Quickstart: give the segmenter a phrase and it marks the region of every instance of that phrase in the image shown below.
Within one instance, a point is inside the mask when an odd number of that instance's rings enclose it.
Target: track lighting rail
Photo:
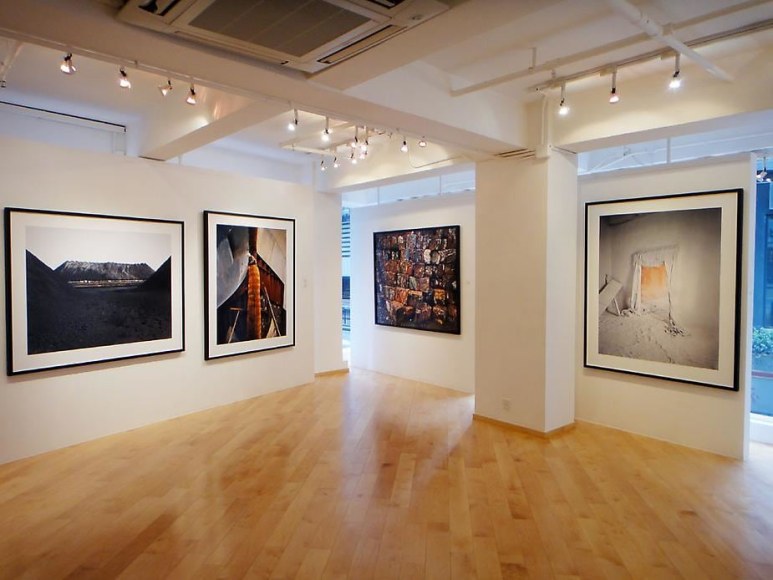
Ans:
[[[550,60],[538,65],[535,65],[532,51],[532,65],[525,69],[459,88],[450,90],[451,96],[461,96],[497,86],[515,80],[550,71],[618,50],[630,47],[651,39],[648,34],[642,33],[571,55]],[[707,22],[735,13],[750,9],[769,2],[769,0],[750,0],[733,6],[719,9],[702,16],[671,24],[670,30],[675,31]],[[763,21],[684,42],[685,47],[693,48],[730,38],[770,29],[771,19]],[[567,82],[592,75],[603,69],[610,70],[616,66],[625,66],[625,62],[609,63],[590,69],[596,71],[591,73],[575,73],[559,78],[556,86],[560,86],[562,80]],[[661,50],[651,51],[656,55],[645,58],[641,54],[633,59],[642,58],[641,62],[667,54],[673,54],[673,48],[666,48]],[[546,83],[539,83],[537,87]]]
[[[528,91],[542,91],[553,88],[557,88],[570,82],[593,76],[610,74],[613,70],[646,62],[652,60],[666,58],[673,55],[674,51],[670,47],[651,51],[617,61],[582,70],[571,74],[556,77],[529,87]],[[686,43],[692,47],[700,47],[731,38],[767,30],[773,28],[773,18],[762,21],[721,33],[704,36]]]

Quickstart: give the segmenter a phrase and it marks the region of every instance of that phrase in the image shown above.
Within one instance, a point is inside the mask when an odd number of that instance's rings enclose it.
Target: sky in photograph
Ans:
[[[29,226],[25,228],[26,238],[26,248],[49,267],[55,269],[67,260],[92,262],[145,263],[155,270],[171,256],[171,236],[166,234],[113,230],[91,230]]]

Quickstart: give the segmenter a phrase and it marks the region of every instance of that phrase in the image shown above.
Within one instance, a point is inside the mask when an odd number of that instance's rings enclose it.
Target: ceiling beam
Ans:
[[[609,5],[651,37],[670,47],[685,57],[689,58],[718,79],[728,82],[733,81],[732,76],[722,69],[675,37],[672,33],[666,32],[664,28],[647,15],[640,9],[626,0],[606,0]]]
[[[203,114],[194,107],[178,108],[187,112],[184,118],[169,119],[168,113],[146,121],[138,153],[142,157],[164,161],[174,158],[229,136],[245,128],[260,123],[286,111],[287,107],[275,102],[260,102],[248,104],[219,118],[212,119],[210,115]],[[210,110],[218,110],[217,106],[210,105]]]

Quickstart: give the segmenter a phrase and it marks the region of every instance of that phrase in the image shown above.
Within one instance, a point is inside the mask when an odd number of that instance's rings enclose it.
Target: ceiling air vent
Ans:
[[[128,0],[117,16],[121,19],[139,26],[189,39],[208,45],[311,73],[316,72],[362,52],[409,28],[415,26],[448,9],[447,4],[439,0],[238,0]]]
[[[536,154],[535,150],[525,148],[517,149],[499,153],[498,152],[497,157],[507,159],[529,159],[534,158]]]

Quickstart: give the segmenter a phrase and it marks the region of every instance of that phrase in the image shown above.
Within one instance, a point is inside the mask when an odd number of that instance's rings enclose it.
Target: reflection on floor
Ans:
[[[653,308],[641,315],[618,316],[607,311],[602,312],[599,321],[599,353],[648,361],[663,362],[694,367],[716,369],[718,365],[718,335],[715,329],[693,326],[686,328],[688,335],[675,335],[667,332],[668,312],[661,309]]]

